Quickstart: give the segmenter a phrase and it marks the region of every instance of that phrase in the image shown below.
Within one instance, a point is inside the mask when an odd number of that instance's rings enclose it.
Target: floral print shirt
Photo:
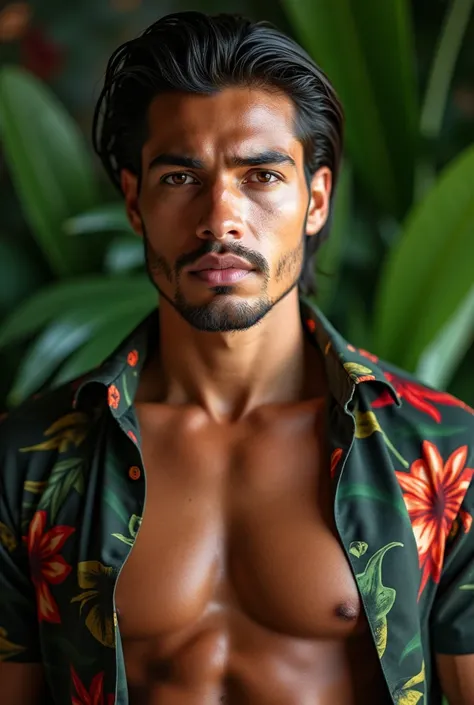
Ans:
[[[50,701],[56,705],[127,705],[129,701],[114,596],[115,584],[139,531],[145,498],[146,473],[140,450],[140,434],[133,402],[146,353],[159,343],[158,311],[154,311],[100,367],[74,382],[36,396],[9,413],[0,424],[0,661],[44,663]],[[392,702],[398,705],[438,705],[442,698],[433,654],[474,654],[474,411],[456,397],[422,384],[408,373],[345,341],[315,305],[300,299],[301,322],[308,337],[323,352],[331,395],[329,425],[335,520],[340,540],[354,575]]]

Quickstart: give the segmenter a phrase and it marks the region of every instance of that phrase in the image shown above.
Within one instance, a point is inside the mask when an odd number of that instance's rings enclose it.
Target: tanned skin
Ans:
[[[116,599],[131,705],[383,705],[390,700],[350,567],[335,530],[327,441],[329,392],[320,350],[307,343],[300,320],[297,284],[303,261],[303,233],[316,238],[327,218],[332,184],[331,171],[324,166],[313,175],[309,189],[305,180],[303,148],[295,133],[295,107],[286,94],[233,86],[211,96],[163,94],[153,100],[148,113],[149,134],[142,151],[142,179],[124,169],[120,178],[133,231],[145,239],[149,275],[160,294],[160,348],[152,352],[142,375],[135,403],[142,435],[147,484],[146,505],[138,537],[118,580]],[[212,286],[187,270],[208,252],[237,254],[247,260],[255,270],[233,285]],[[473,705],[472,656],[438,658],[441,679],[452,705]],[[4,664],[12,691],[29,677],[37,676],[39,666]],[[42,702],[29,693],[19,700],[12,695],[6,705]]]
[[[121,178],[130,221],[136,233],[145,237],[149,275],[160,293],[160,350],[144,372],[136,401],[147,477],[147,504],[137,542],[119,580],[116,597],[132,705],[213,705],[218,703],[268,705],[347,705],[358,702],[382,704],[387,694],[352,575],[335,533],[326,436],[327,386],[320,352],[306,342],[300,320],[297,283],[303,265],[303,233],[316,237],[327,219],[332,182],[330,169],[323,167],[313,177],[309,191],[305,180],[303,148],[295,133],[295,108],[287,96],[249,88],[230,88],[212,96],[169,94],[154,99],[149,111],[149,137],[142,151],[142,180],[139,192],[136,176],[124,170]],[[187,271],[203,255],[210,252],[239,254],[256,268],[236,285],[215,287]]]

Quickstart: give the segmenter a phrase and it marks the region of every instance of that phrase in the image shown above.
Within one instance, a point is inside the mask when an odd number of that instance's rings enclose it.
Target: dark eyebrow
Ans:
[[[242,157],[236,156],[231,158],[231,164],[235,166],[257,166],[269,164],[289,164],[292,166],[296,167],[296,163],[294,159],[285,153],[273,150],[268,150],[254,155],[250,155],[246,157]]]
[[[203,169],[204,165],[201,160],[182,155],[171,153],[163,153],[153,158],[149,165],[148,169],[149,171],[161,165],[168,166],[181,166],[186,168],[199,169]]]
[[[236,167],[251,166],[259,166],[269,164],[288,164],[296,168],[296,162],[292,157],[285,153],[273,150],[269,150],[257,154],[244,157],[236,156],[230,158],[231,165]],[[191,157],[174,153],[163,153],[153,158],[148,168],[149,171],[159,166],[180,166],[185,168],[198,169],[205,169],[204,164],[201,160]]]

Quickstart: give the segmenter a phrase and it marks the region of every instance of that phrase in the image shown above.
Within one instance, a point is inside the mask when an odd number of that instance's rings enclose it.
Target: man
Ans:
[[[461,400],[421,385],[408,374],[347,343],[300,293],[312,293],[313,258],[328,222],[341,151],[343,113],[330,83],[301,48],[272,28],[236,17],[185,13],[162,18],[138,38],[119,48],[110,60],[94,123],[94,145],[114,183],[121,189],[132,228],[144,241],[149,278],[160,294],[160,308],[137,328],[109,360],[84,378],[25,403],[1,424],[2,479],[0,593],[1,705],[46,703],[84,705],[314,705],[441,703],[442,688],[453,705],[474,704],[474,561],[473,412]]]

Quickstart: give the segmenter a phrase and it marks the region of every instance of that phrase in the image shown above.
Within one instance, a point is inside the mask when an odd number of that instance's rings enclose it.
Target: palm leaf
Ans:
[[[63,237],[62,226],[64,220],[93,206],[99,197],[94,171],[87,147],[79,129],[49,88],[20,68],[10,66],[0,70],[0,136],[3,142],[4,154],[26,217],[50,267],[59,277],[83,271],[99,263],[101,254],[96,242],[86,244]]]
[[[442,173],[435,185],[422,201],[411,212],[399,241],[390,252],[381,272],[376,300],[374,322],[374,350],[382,357],[388,358],[400,367],[413,371],[422,353],[456,312],[469,294],[472,284],[472,266],[474,256],[474,146],[461,153]]]
[[[414,166],[414,151],[418,122],[412,29],[408,3],[404,0],[384,4],[377,0],[339,0],[335,3],[324,0],[283,0],[283,5],[300,39],[311,55],[331,79],[342,101],[346,115],[346,140],[352,163],[371,194],[386,211],[398,215],[404,214],[411,202]]]

